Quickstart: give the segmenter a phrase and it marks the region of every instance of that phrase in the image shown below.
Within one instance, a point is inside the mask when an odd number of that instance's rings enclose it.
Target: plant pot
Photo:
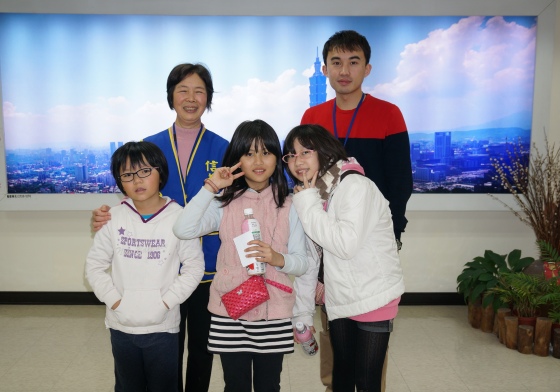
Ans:
[[[560,329],[560,323],[552,323],[551,330],[551,344],[554,345],[554,330],[556,329]]]
[[[486,307],[482,309],[482,318],[480,326],[480,328],[483,332],[487,332],[488,333],[493,331],[495,314],[492,304],[491,304]]]
[[[537,316],[529,317],[523,316],[519,316],[518,312],[515,308],[512,312],[512,315],[518,317],[519,321],[518,325],[527,325],[535,327],[536,325]]]
[[[483,311],[482,304],[480,303],[476,303],[473,305],[472,312],[472,321],[471,325],[473,328],[480,329],[481,327],[482,320],[483,316]]]
[[[537,260],[534,261],[529,265],[522,271],[528,275],[539,276],[544,276],[544,266],[543,261],[537,259]]]
[[[537,317],[527,317],[517,316],[518,318],[518,325],[526,325],[535,327],[536,325],[536,323]]]
[[[482,303],[481,299],[476,299],[474,302],[468,301],[468,323],[474,328],[479,329],[482,317]]]
[[[474,304],[470,302],[468,302],[468,321],[469,325],[472,325],[474,310]]]

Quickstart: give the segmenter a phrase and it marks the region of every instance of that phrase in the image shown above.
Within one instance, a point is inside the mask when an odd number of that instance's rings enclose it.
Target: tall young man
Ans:
[[[354,157],[363,166],[366,176],[373,181],[389,202],[392,215],[395,236],[399,250],[401,245],[401,234],[405,229],[407,222],[405,217],[406,205],[412,191],[412,176],[409,139],[405,122],[400,109],[395,105],[362,92],[362,81],[370,74],[372,67],[370,63],[371,49],[367,39],[355,31],[348,30],[337,32],[328,39],[324,46],[322,54],[324,63],[322,70],[336,94],[335,98],[324,103],[307,109],[302,118],[301,124],[320,124],[334,134],[344,145],[348,155]],[[332,349],[330,343],[326,313],[322,312],[322,322],[323,330],[320,334],[321,360],[321,378],[328,391],[331,390],[332,376]],[[385,363],[382,382],[384,391],[386,365]]]

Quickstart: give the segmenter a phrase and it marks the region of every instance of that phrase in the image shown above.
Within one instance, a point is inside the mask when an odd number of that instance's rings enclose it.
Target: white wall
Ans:
[[[538,98],[535,102],[533,130],[546,129],[550,140],[560,142],[560,111],[550,109],[560,107],[560,7],[556,7],[557,0],[406,0],[354,0],[340,1],[310,0],[303,2],[291,0],[277,1],[250,0],[240,1],[221,0],[213,2],[202,0],[193,1],[177,0],[173,1],[101,0],[93,1],[80,0],[0,0],[0,12],[71,13],[111,13],[274,15],[539,15],[538,47],[551,48],[537,58],[536,90]],[[449,204],[446,211],[433,211],[424,207],[420,195],[414,195],[407,216],[409,223],[403,237],[404,246],[401,255],[408,292],[455,292],[455,280],[465,263],[488,249],[505,254],[514,249],[521,249],[524,255],[536,256],[533,232],[507,211],[476,211],[461,211],[463,198],[447,199],[457,203],[457,212]],[[0,291],[90,291],[83,278],[84,259],[92,240],[89,211],[0,211]]]

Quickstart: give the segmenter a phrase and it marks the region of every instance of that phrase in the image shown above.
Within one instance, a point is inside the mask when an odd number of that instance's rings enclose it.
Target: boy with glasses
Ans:
[[[204,257],[199,240],[178,240],[171,229],[182,210],[181,206],[169,198],[160,196],[160,191],[165,185],[169,176],[167,161],[163,153],[154,143],[144,142],[128,142],[117,149],[111,158],[111,171],[119,188],[128,198],[110,210],[112,219],[97,232],[86,260],[86,277],[98,299],[106,304],[105,324],[110,331],[115,373],[115,390],[177,390],[178,366],[178,337],[180,318],[179,305],[185,301],[198,286],[204,272]]]

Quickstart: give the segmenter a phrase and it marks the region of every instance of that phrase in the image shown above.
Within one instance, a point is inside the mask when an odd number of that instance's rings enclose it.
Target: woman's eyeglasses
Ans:
[[[149,167],[151,168],[143,168],[139,170],[136,172],[124,173],[119,176],[120,181],[123,182],[129,182],[133,181],[134,175],[137,175],[138,178],[145,178],[151,175],[153,169],[158,169],[158,167],[152,167],[154,168]]]
[[[287,154],[282,157],[282,160],[286,163],[294,162],[296,157],[300,157],[300,159],[305,160],[310,158],[315,152],[315,150],[304,150],[297,154]]]

